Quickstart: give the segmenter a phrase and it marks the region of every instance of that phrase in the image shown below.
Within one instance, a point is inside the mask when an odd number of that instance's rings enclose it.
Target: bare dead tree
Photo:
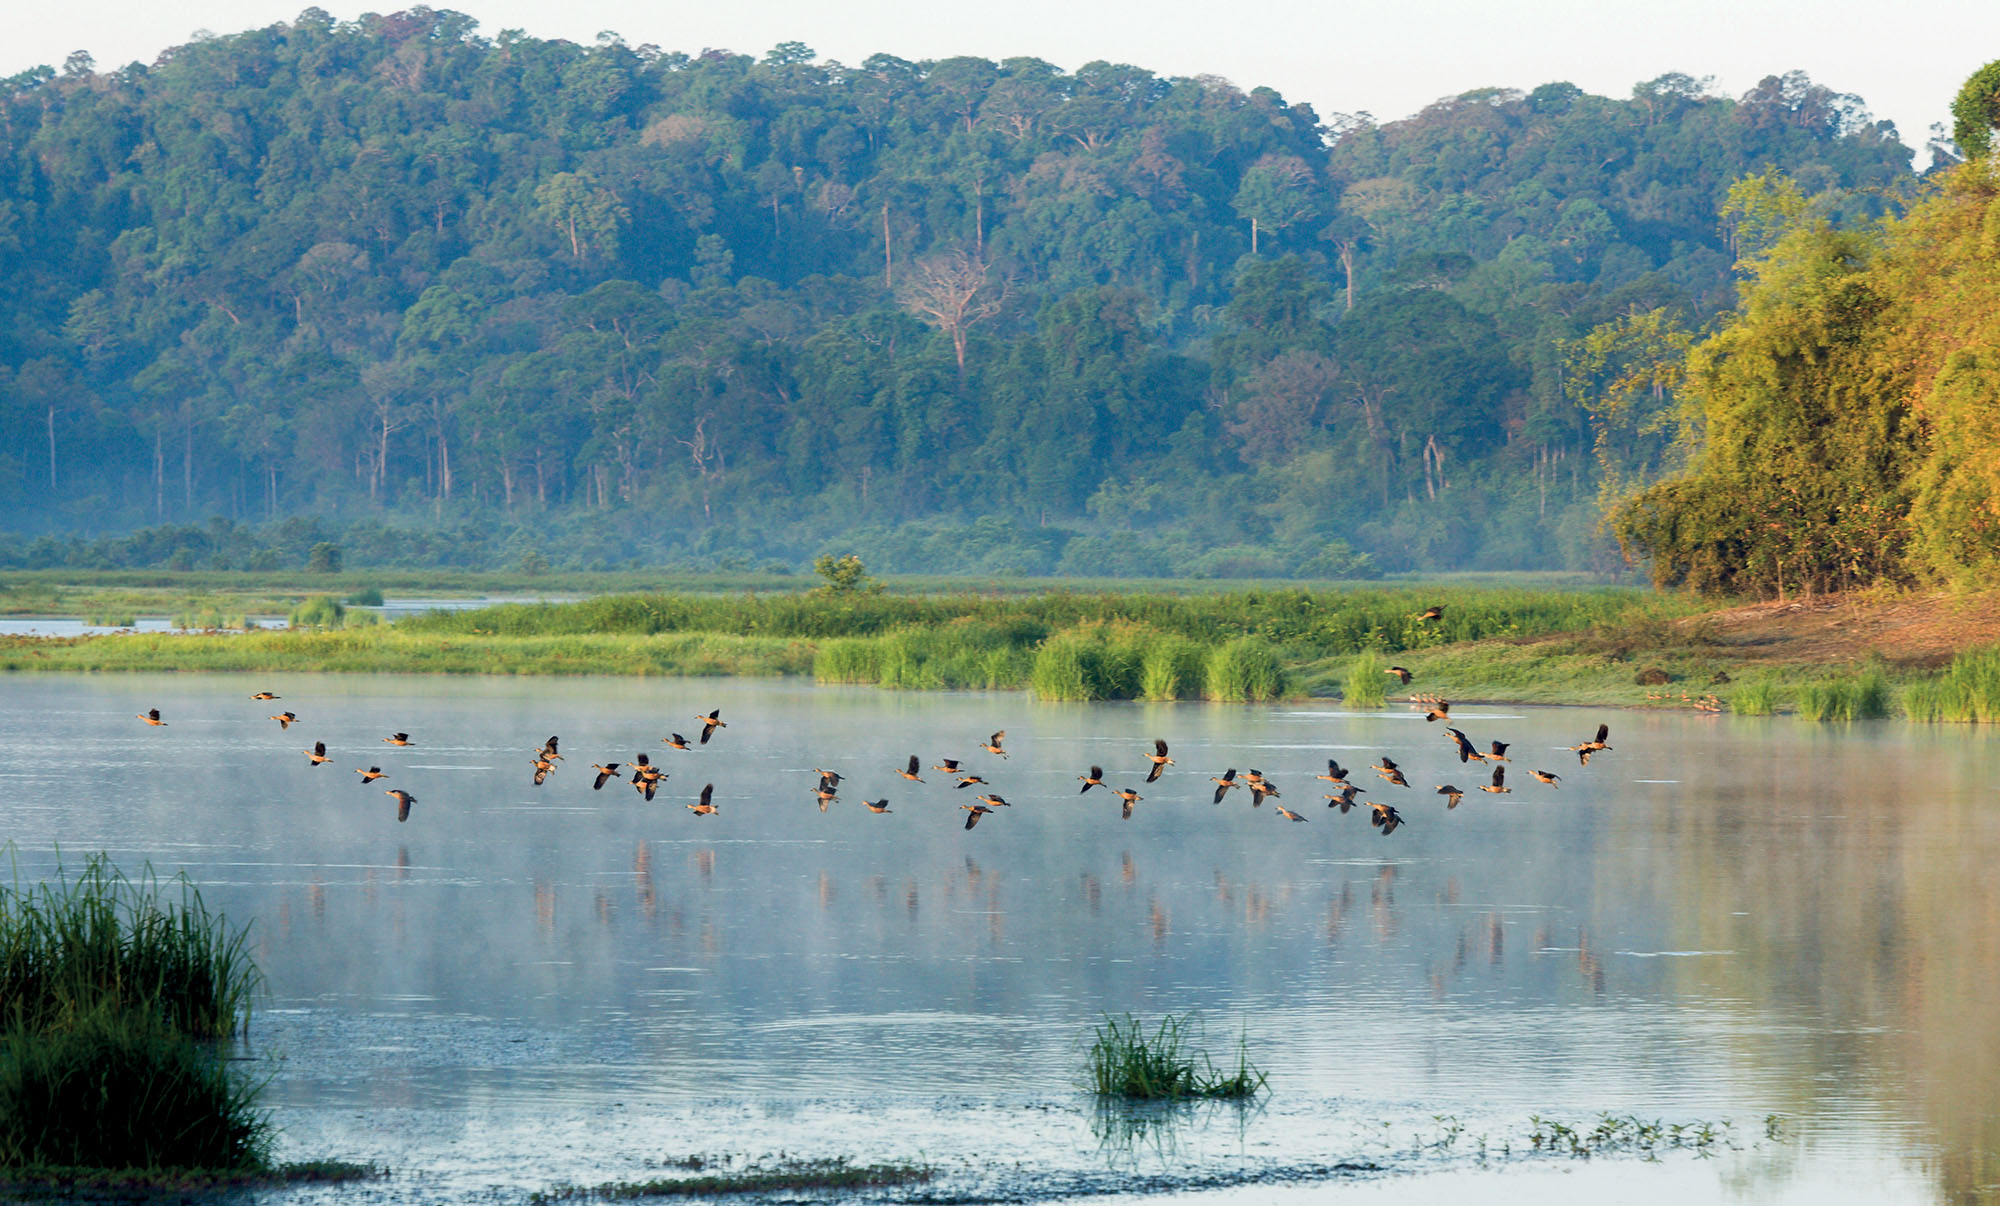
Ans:
[[[978,257],[959,250],[918,261],[897,293],[906,310],[946,333],[952,340],[959,372],[964,373],[969,329],[1000,312],[1008,295],[1007,281],[992,282],[988,265]]]

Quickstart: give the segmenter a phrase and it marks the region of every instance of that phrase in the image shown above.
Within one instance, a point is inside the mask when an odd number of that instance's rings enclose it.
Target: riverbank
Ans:
[[[820,681],[914,689],[1028,689],[1049,700],[1340,698],[1358,706],[1440,696],[1460,700],[1866,716],[1895,714],[1961,656],[1991,645],[2000,628],[2000,591],[1961,594],[1881,593],[1717,607],[1690,598],[1626,588],[1519,588],[1460,584],[1318,590],[1259,588],[1196,594],[1047,591],[1035,594],[722,591],[606,595],[571,603],[524,603],[424,614],[374,628],[0,639],[0,670],[94,672],[163,671],[722,676],[812,676]],[[1908,709],[1923,718],[1978,718],[1935,714],[1921,703]],[[1823,700],[1865,682],[1861,697]]]

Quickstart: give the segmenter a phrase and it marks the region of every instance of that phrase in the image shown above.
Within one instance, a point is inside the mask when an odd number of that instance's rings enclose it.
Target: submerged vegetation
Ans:
[[[844,1158],[798,1160],[781,1158],[736,1169],[709,1170],[708,1162],[698,1157],[678,1162],[685,1175],[626,1182],[609,1182],[591,1186],[561,1185],[529,1195],[532,1206],[568,1201],[622,1201],[663,1197],[715,1197],[760,1194],[813,1194],[883,1188],[929,1182],[936,1172],[927,1164],[856,1164]]]
[[[0,887],[0,1177],[44,1175],[59,1169],[194,1169],[269,1172],[270,1125],[256,1104],[257,1088],[229,1066],[227,1042],[247,1027],[251,997],[261,981],[246,952],[247,933],[207,910],[193,886],[181,878],[176,901],[149,872],[135,883],[97,854],[72,881],[59,867],[55,880],[28,888]]]
[[[1252,1097],[1265,1088],[1266,1074],[1249,1064],[1246,1043],[1240,1039],[1234,1069],[1218,1069],[1208,1054],[1190,1047],[1197,1028],[1193,1015],[1165,1015],[1151,1033],[1134,1015],[1107,1016],[1094,1031],[1094,1038],[1086,1054],[1086,1087],[1099,1097],[1132,1100],[1239,1099]]]

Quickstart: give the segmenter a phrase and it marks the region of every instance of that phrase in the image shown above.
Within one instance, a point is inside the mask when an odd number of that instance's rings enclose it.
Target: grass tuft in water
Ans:
[[[1350,664],[1342,688],[1342,701],[1347,707],[1362,708],[1374,708],[1383,706],[1386,696],[1387,664],[1371,650],[1357,656]]]
[[[258,1087],[233,1074],[222,1049],[196,1041],[150,1012],[110,1004],[46,1030],[17,1024],[0,1033],[0,1167],[83,1166],[112,1169],[198,1168],[260,1170],[267,1168],[271,1135],[268,1118],[256,1106]]]
[[[1901,698],[1904,710],[1910,720],[1929,722],[2000,723],[2000,647],[1988,647],[1959,654],[1945,670],[1935,677],[1910,684]]]
[[[810,1160],[779,1159],[775,1162],[754,1164],[737,1170],[633,1182],[612,1182],[591,1186],[559,1185],[530,1195],[528,1201],[534,1206],[563,1201],[590,1200],[614,1201],[656,1197],[707,1197],[760,1194],[815,1194],[919,1184],[932,1180],[936,1171],[928,1165],[896,1164],[856,1164],[842,1157]],[[698,1158],[684,1165],[698,1172],[705,1164]]]
[[[1887,679],[1880,668],[1872,666],[1859,674],[1823,679],[1801,685],[1797,694],[1798,714],[1804,719],[1823,722],[1881,718],[1888,715],[1890,695]]]
[[[223,916],[209,912],[196,889],[183,877],[176,877],[178,901],[148,868],[135,883],[100,854],[91,856],[73,881],[60,866],[54,880],[30,888],[0,887],[0,1026],[50,1030],[109,1009],[145,1014],[182,1033],[198,1038],[224,1038],[248,1029],[250,999],[262,981],[247,953],[248,929],[232,929]]]
[[[1097,1028],[1086,1058],[1087,1087],[1099,1096],[1131,1100],[1238,1099],[1251,1097],[1265,1088],[1266,1074],[1248,1063],[1246,1045],[1239,1039],[1237,1066],[1228,1072],[1217,1069],[1206,1052],[1192,1050],[1190,1040],[1195,1025],[1193,1015],[1166,1015],[1150,1034],[1133,1015],[1107,1016]]]
[[[1776,714],[1783,705],[1783,690],[1774,679],[1766,676],[1747,680],[1733,690],[1726,701],[1730,709],[1737,714],[1747,716],[1767,716]]]
[[[1256,637],[1244,637],[1229,641],[1213,651],[1208,657],[1205,696],[1211,700],[1233,702],[1267,702],[1285,695],[1286,677],[1275,648],[1268,642]]]

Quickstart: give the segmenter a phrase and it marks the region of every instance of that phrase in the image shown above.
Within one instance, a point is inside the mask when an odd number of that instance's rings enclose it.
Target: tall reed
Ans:
[[[1905,713],[1912,721],[1978,723],[2000,723],[2000,645],[1960,653],[1943,672],[1933,678],[1912,683],[1905,690],[1902,701]]]
[[[0,1031],[0,1168],[36,1168],[261,1170],[268,1167],[272,1134],[268,1117],[256,1107],[259,1086],[232,1072],[225,1050],[199,1042],[154,1014],[106,1004],[45,1030],[17,1022]]]
[[[1386,698],[1387,667],[1381,658],[1371,650],[1361,653],[1350,663],[1342,688],[1342,700],[1348,707],[1374,708],[1383,706]]]
[[[233,929],[223,916],[210,912],[191,883],[177,876],[178,902],[148,869],[134,883],[100,854],[91,856],[74,881],[59,867],[56,879],[27,889],[0,886],[0,1024],[34,1028],[58,1027],[109,1007],[146,1015],[193,1037],[222,1038],[247,1029],[251,1000],[262,981],[247,953],[247,929]]]
[[[1210,700],[1237,702],[1267,702],[1285,694],[1286,678],[1275,649],[1267,642],[1251,636],[1230,641],[1211,653],[1207,661],[1205,695]]]
[[[1765,716],[1777,714],[1783,704],[1783,692],[1775,680],[1769,677],[1759,677],[1746,680],[1732,690],[1726,701],[1730,709],[1737,714],[1748,716]]]
[[[1871,667],[1858,675],[1848,675],[1819,680],[1801,685],[1797,693],[1798,714],[1804,719],[1823,722],[1881,718],[1888,714],[1890,694],[1886,677],[1879,667]]]

